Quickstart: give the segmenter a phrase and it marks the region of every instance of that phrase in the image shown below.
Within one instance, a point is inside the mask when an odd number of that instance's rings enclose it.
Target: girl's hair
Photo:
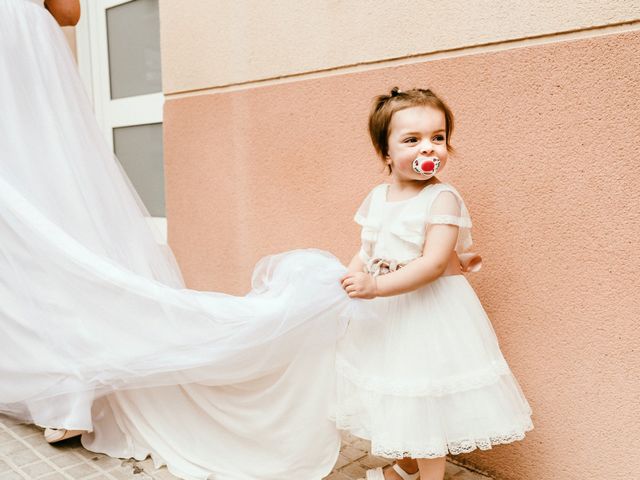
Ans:
[[[450,145],[450,140],[454,126],[454,118],[452,112],[445,102],[429,89],[413,89],[405,91],[401,91],[395,86],[388,95],[377,96],[374,100],[369,117],[369,131],[374,148],[382,160],[388,155],[388,140],[391,121],[393,114],[403,109],[420,106],[432,107],[443,112],[445,116],[445,134],[447,151],[453,152],[454,148]],[[391,166],[387,165],[390,173],[391,173]]]

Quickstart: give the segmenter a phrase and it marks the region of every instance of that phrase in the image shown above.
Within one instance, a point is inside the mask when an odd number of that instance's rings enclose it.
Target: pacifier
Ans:
[[[440,167],[440,160],[436,157],[417,157],[413,162],[412,167],[415,172],[424,176],[428,178],[433,177],[438,171]]]

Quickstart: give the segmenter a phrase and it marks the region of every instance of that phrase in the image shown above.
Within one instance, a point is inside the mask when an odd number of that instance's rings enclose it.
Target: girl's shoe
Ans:
[[[391,467],[403,480],[419,480],[419,471],[413,474],[409,474],[396,464]],[[379,467],[375,469],[371,469],[366,471],[366,480],[385,480],[384,474],[382,468]]]
[[[44,437],[47,442],[51,444],[55,443],[75,437],[80,435],[85,432],[81,430],[70,430],[62,429],[46,428],[44,432]]]

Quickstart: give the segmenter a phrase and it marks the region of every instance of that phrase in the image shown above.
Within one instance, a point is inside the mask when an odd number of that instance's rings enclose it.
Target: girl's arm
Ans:
[[[61,26],[73,26],[77,24],[80,18],[80,5],[79,0],[45,0],[44,4],[46,8],[58,23]]]
[[[376,287],[375,296],[391,296],[409,292],[417,289],[436,279],[443,274],[446,269],[457,241],[459,227],[454,225],[436,224],[428,227],[423,255],[402,268],[392,273],[381,276],[375,278]]]
[[[379,296],[391,296],[409,292],[415,290],[439,277],[446,269],[457,241],[459,227],[453,225],[437,224],[428,228],[422,256],[414,260],[402,268],[386,275],[374,277],[359,270],[354,272],[350,266],[356,261],[355,256],[349,267],[349,272],[341,280],[343,288],[351,298],[361,298],[370,299]]]
[[[352,258],[347,268],[348,270],[348,274],[352,273],[363,272],[365,264],[364,263],[360,257],[359,252]]]

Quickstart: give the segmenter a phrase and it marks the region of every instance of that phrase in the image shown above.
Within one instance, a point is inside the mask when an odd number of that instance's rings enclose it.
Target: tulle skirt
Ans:
[[[316,250],[295,251],[265,258],[255,268],[251,292],[243,297],[186,290],[170,250],[157,244],[147,221],[148,215],[100,133],[62,33],[41,3],[28,0],[0,0],[0,351],[0,412],[42,426],[88,430],[82,439],[84,447],[119,457],[143,458],[149,454],[180,477],[198,479],[318,479],[329,473],[338,455],[340,437],[327,412],[334,384],[335,343],[351,317],[366,313],[368,303],[349,300],[338,282],[345,269],[332,255]]]
[[[519,386],[502,355],[492,326],[477,296],[463,275],[443,276],[415,291],[392,297],[374,299],[371,303],[379,315],[378,319],[355,319],[350,322],[346,335],[340,340],[337,353],[337,401],[333,413],[339,428],[350,430],[355,435],[372,440],[372,454],[392,458],[431,458],[489,448],[494,445],[523,439],[526,431],[532,429],[531,410]]]

